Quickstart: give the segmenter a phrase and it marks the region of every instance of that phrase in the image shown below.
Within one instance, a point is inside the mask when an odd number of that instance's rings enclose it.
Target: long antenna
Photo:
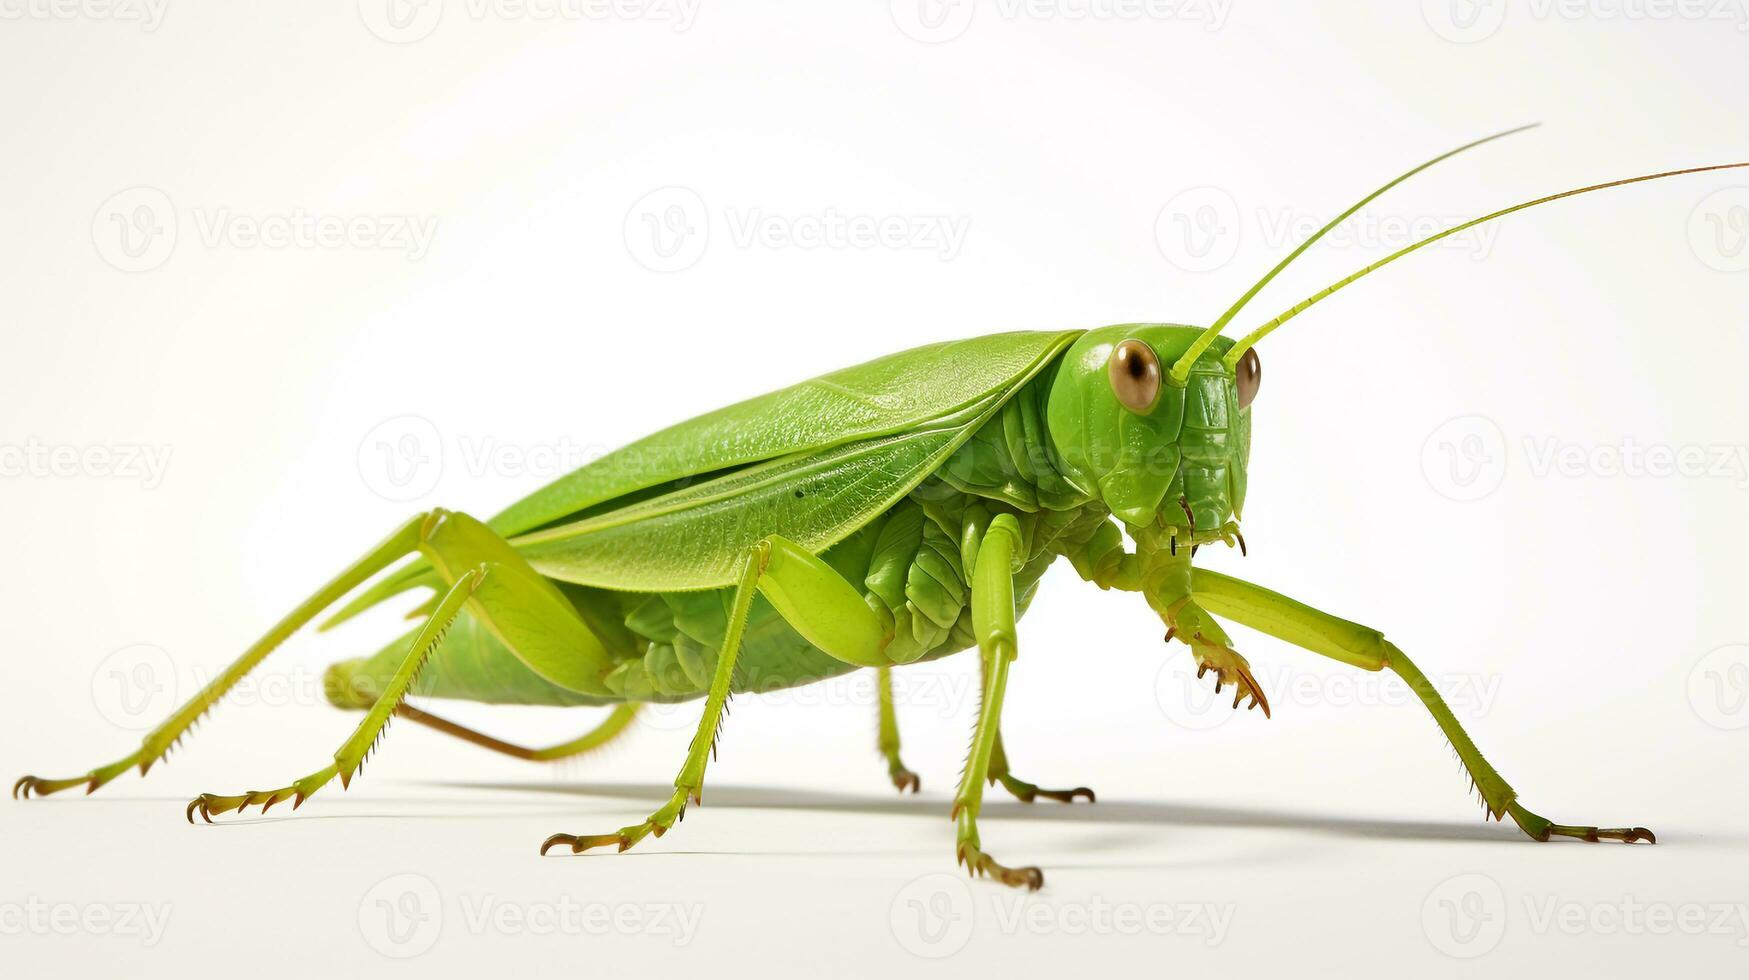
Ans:
[[[1374,191],[1343,212],[1305,240],[1252,286],[1207,329],[1169,370],[1168,376],[1172,383],[1181,386],[1186,383],[1191,365],[1253,297],[1278,274],[1327,233],[1337,227],[1367,204],[1392,188],[1418,173],[1457,154],[1503,137],[1537,127],[1540,123],[1532,123],[1503,131],[1466,144],[1427,161],[1402,174]]]
[[[1455,226],[1411,244],[1373,263],[1321,290],[1244,336],[1225,356],[1224,362],[1230,371],[1246,351],[1267,335],[1311,306],[1366,275],[1433,243],[1481,224],[1533,207],[1566,198],[1615,187],[1683,175],[1749,167],[1749,161],[1674,170],[1601,183],[1562,192],[1505,208]]]

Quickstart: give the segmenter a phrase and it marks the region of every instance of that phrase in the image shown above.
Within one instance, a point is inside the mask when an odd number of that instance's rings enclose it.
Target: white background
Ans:
[[[1282,277],[1235,325],[1249,327],[1428,227],[1548,192],[1628,174],[1749,157],[1749,38],[1740,6],[1222,2],[1219,6],[935,0],[527,7],[458,0],[140,5],[0,2],[0,443],[6,684],[0,690],[0,772],[68,776],[113,758],[316,585],[413,511],[438,504],[488,515],[580,460],[706,409],[896,349],[980,332],[1212,318],[1308,229],[1397,172],[1465,140],[1529,120],[1546,126],[1450,162],[1389,195]],[[536,858],[547,833],[605,831],[640,819],[664,794],[690,734],[694,710],[660,713],[601,756],[543,770],[400,724],[349,793],[332,786],[300,810],[188,827],[182,805],[193,794],[274,787],[321,766],[356,721],[321,704],[317,680],[330,660],[372,651],[400,628],[388,610],[331,634],[298,636],[149,779],[0,808],[0,955],[10,972],[505,975],[960,975],[987,970],[1357,977],[1548,969],[1602,976],[1740,972],[1749,956],[1745,766],[1748,751],[1749,625],[1744,619],[1749,177],[1727,172],[1568,201],[1398,264],[1313,310],[1266,342],[1245,528],[1252,556],[1204,551],[1209,563],[1385,630],[1435,678],[1527,805],[1559,821],[1653,826],[1657,847],[1533,842],[1482,817],[1433,722],[1396,687],[1239,630],[1275,701],[1275,718],[1199,711],[1180,683],[1189,659],[1134,596],[1101,594],[1057,568],[1026,621],[1004,729],[1021,776],[1099,790],[1095,807],[990,801],[983,840],[1000,859],[1043,866],[1048,887],[1026,903],[989,883],[959,883],[946,807],[974,710],[965,658],[903,674],[904,752],[926,792],[898,800],[873,749],[874,707],[862,681],[736,703],[704,800],[676,832],[625,855]],[[454,708],[451,715],[530,744],[574,736],[599,713]],[[891,223],[893,244],[806,237],[832,221]],[[304,218],[332,222],[337,238],[274,238]]]

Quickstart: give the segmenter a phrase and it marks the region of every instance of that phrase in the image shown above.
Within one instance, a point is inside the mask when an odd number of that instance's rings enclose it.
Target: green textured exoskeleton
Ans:
[[[1420,165],[1359,202],[1293,251],[1209,327],[1133,323],[1085,331],[1006,333],[917,348],[799,384],[668,428],[558,480],[488,521],[440,509],[417,515],[311,597],[121,760],[72,779],[21,778],[15,796],[101,786],[132,766],[144,772],[215,702],[290,634],[398,562],[410,559],[339,611],[329,626],[404,591],[430,591],[418,628],[374,655],[336,663],[327,674],[329,699],[366,714],[328,766],[277,790],[197,797],[186,809],[190,819],[291,799],[296,806],[337,776],[348,783],[394,714],[505,753],[537,761],[573,756],[618,735],[641,703],[703,699],[702,716],[669,800],[642,823],[602,835],[553,835],[541,848],[625,847],[668,830],[700,793],[726,701],[733,693],[785,688],[868,667],[879,671],[880,745],[895,785],[915,790],[919,780],[900,763],[889,669],[975,648],[982,660],[983,696],[968,762],[953,801],[957,857],[975,872],[1034,889],[1043,882],[1038,868],[1006,868],[982,851],[977,825],[984,784],[999,782],[1022,800],[1093,798],[1089,789],[1043,790],[1010,774],[999,731],[1007,681],[1018,650],[1016,626],[1047,567],[1062,557],[1098,587],[1139,593],[1217,686],[1269,713],[1265,696],[1220,624],[1222,617],[1364,670],[1394,670],[1419,696],[1456,749],[1492,817],[1510,816],[1530,836],[1652,840],[1647,829],[1557,825],[1523,808],[1416,666],[1380,633],[1192,563],[1198,545],[1238,543],[1260,366],[1254,343],[1313,303],[1389,262],[1481,222],[1576,193],[1722,167],[1693,168],[1586,187],[1497,211],[1404,248],[1318,293],[1238,341],[1221,331],[1280,270],[1337,224],[1396,183],[1484,139]],[[489,738],[404,703],[407,693],[494,703],[614,706],[606,720],[573,742],[534,750]]]

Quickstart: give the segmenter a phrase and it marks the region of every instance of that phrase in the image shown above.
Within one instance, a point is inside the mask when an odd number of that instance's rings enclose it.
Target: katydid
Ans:
[[[347,787],[392,717],[399,715],[505,754],[542,761],[579,755],[622,733],[641,703],[703,700],[702,713],[669,799],[642,822],[607,833],[552,835],[539,850],[626,847],[667,832],[700,795],[731,695],[797,686],[868,667],[878,671],[880,751],[900,792],[919,786],[901,760],[890,686],[892,669],[975,648],[981,658],[982,696],[968,761],[952,801],[956,857],[970,872],[1036,890],[1044,879],[1038,867],[1005,867],[986,852],[977,826],[986,782],[1023,799],[1093,800],[1090,789],[1043,790],[1012,775],[999,733],[1007,683],[1019,651],[1016,626],[1048,566],[1062,557],[1097,587],[1139,593],[1216,686],[1269,715],[1267,697],[1220,623],[1221,617],[1362,670],[1393,670],[1418,696],[1455,749],[1491,817],[1510,816],[1529,837],[1654,842],[1649,829],[1557,824],[1523,807],[1416,665],[1377,630],[1330,615],[1262,587],[1193,564],[1199,546],[1243,544],[1238,523],[1246,493],[1252,410],[1262,376],[1256,342],[1324,297],[1434,241],[1529,207],[1624,184],[1747,166],[1744,162],[1671,171],[1579,188],[1496,211],[1404,247],[1309,297],[1236,341],[1222,330],[1291,261],[1374,198],[1433,164],[1507,134],[1498,133],[1421,164],[1366,197],[1309,237],[1205,328],[1159,323],[992,335],[909,350],[746,401],[668,428],[556,480],[487,521],[440,509],[414,516],[288,615],[124,758],[73,779],[20,778],[14,796],[98,788],[134,766],[144,774],[204,713],[291,634],[386,571],[329,620],[324,629],[403,592],[431,590],[417,628],[374,655],[335,663],[326,674],[328,700],[365,716],[328,765],[279,789],[196,797],[185,810],[189,820],[290,800],[295,808],[337,777]],[[408,693],[478,702],[612,707],[607,718],[575,741],[536,750],[498,741],[404,703]]]

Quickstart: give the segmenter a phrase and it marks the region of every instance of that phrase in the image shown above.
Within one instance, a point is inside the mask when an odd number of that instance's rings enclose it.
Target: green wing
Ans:
[[[542,573],[566,581],[620,590],[651,591],[715,588],[729,583],[738,557],[760,536],[777,532],[817,552],[845,537],[916,486],[1019,388],[1073,341],[1079,331],[998,334],[916,348],[829,374],[677,424],[590,463],[524,498],[487,522],[516,545]],[[415,563],[359,596],[328,623],[333,626],[383,599],[429,581],[424,563]]]
[[[900,433],[959,413],[994,393],[1006,392],[1075,334],[1032,332],[999,334],[930,345],[883,357],[714,411],[653,434],[578,469],[517,502],[487,523],[506,536],[518,535],[654,487],[793,454],[818,451],[866,439]]]

